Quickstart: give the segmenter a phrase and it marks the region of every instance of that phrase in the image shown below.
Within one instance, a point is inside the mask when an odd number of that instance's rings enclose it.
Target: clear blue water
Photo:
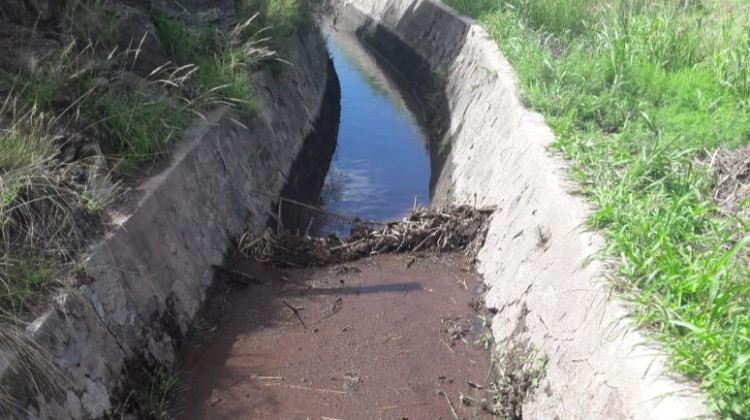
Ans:
[[[418,205],[427,205],[429,201],[429,189],[430,167],[425,134],[405,105],[393,81],[380,70],[372,56],[351,37],[329,35],[328,45],[341,85],[341,116],[337,150],[334,156],[325,184],[322,197],[325,210],[334,213],[357,217],[363,220],[388,221],[400,219],[412,209],[416,195]],[[321,230],[322,234],[334,232],[343,235],[348,234],[348,226],[329,220]]]

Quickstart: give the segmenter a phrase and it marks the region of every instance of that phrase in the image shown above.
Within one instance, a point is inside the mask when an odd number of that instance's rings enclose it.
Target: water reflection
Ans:
[[[329,212],[357,217],[363,220],[389,221],[401,218],[412,208],[416,196],[419,205],[426,205],[429,200],[429,186],[430,168],[426,142],[426,136],[406,107],[404,101],[395,84],[378,66],[374,58],[351,36],[331,31],[327,34],[329,41],[328,45],[341,85],[341,120],[339,130],[338,147],[325,183],[322,198],[324,208]],[[312,232],[324,235],[329,233],[348,234],[349,226],[344,223],[317,219]]]

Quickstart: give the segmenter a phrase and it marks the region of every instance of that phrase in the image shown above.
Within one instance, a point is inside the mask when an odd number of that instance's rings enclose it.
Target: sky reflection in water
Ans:
[[[335,213],[358,217],[364,220],[388,221],[400,219],[413,207],[415,194],[421,206],[429,202],[429,185],[430,167],[425,142],[425,135],[396,92],[392,90],[394,85],[376,67],[372,58],[354,44],[351,39],[341,39],[335,36],[329,38],[328,46],[341,84],[341,118],[337,150],[327,177],[322,199],[326,210]],[[321,230],[321,234],[331,233],[348,234],[348,227],[335,222],[328,222]]]

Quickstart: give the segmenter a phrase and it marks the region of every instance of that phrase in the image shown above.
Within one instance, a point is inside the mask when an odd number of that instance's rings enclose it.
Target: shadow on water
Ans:
[[[280,196],[289,199],[308,204],[317,204],[332,157],[336,149],[341,113],[341,86],[332,61],[329,57],[326,86],[320,114],[311,133],[306,137],[298,156],[291,168]],[[289,232],[294,233],[304,229],[311,217],[309,209],[276,200],[271,205],[271,214],[280,214],[283,227]],[[268,225],[275,232],[278,228],[278,216],[269,220]]]

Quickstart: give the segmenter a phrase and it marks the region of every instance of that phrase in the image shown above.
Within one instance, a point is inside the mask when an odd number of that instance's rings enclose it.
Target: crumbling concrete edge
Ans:
[[[114,232],[93,248],[84,265],[87,281],[74,290],[61,291],[51,304],[51,308],[27,327],[33,351],[18,351],[0,359],[0,384],[13,395],[2,395],[17,402],[15,411],[7,414],[15,418],[52,419],[96,419],[121,414],[123,399],[133,398],[127,384],[137,363],[153,366],[173,362],[177,346],[203,302],[213,278],[212,265],[222,263],[232,237],[240,233],[247,222],[257,230],[264,229],[272,207],[272,197],[283,192],[293,167],[301,152],[319,147],[332,153],[335,147],[337,124],[328,124],[333,106],[338,113],[340,89],[322,37],[318,33],[298,36],[288,51],[290,65],[280,76],[268,71],[253,74],[259,114],[251,119],[243,119],[230,108],[217,109],[185,134],[165,169],[136,188],[140,198],[135,209]]]
[[[439,125],[430,141],[433,160],[439,156],[438,168],[433,165],[433,204],[448,200],[498,206],[501,210],[493,217],[486,242],[479,255],[479,268],[489,288],[485,303],[497,312],[493,319],[493,331],[498,348],[515,339],[527,339],[549,358],[544,381],[532,397],[524,403],[524,419],[655,419],[712,418],[697,387],[669,374],[668,363],[661,350],[628,320],[629,306],[611,295],[603,265],[590,257],[603,247],[603,238],[582,227],[591,210],[582,198],[571,193],[575,186],[569,182],[565,162],[546,150],[555,137],[540,114],[526,110],[520,102],[515,72],[483,28],[444,5],[427,0],[346,0],[336,4],[333,14],[339,30],[351,30],[399,69],[411,90],[424,96],[424,87],[433,83],[413,71],[423,65],[438,79],[444,79],[443,98],[430,105],[447,109],[435,111],[432,123]],[[438,97],[420,98],[424,103]]]

